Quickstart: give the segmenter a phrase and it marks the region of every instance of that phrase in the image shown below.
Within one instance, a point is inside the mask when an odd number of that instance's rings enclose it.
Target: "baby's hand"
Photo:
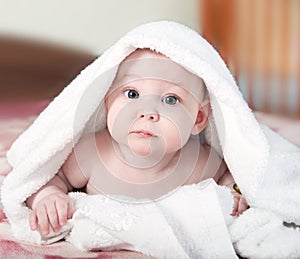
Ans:
[[[233,210],[231,214],[233,216],[237,216],[241,215],[244,211],[248,209],[249,207],[246,201],[241,194],[235,191],[232,191],[233,196],[234,200],[234,203]]]
[[[30,214],[29,223],[32,230],[37,230],[39,227],[39,231],[44,235],[48,235],[50,232],[50,227],[56,232],[60,231],[61,227],[67,223],[67,219],[72,218],[74,211],[74,206],[73,202],[68,195],[62,192],[56,192],[46,196],[35,204],[34,205]]]

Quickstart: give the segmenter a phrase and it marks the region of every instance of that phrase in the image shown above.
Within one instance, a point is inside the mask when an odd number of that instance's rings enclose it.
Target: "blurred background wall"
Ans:
[[[57,43],[80,47],[95,54],[100,54],[129,30],[138,25],[149,21],[167,19],[178,21],[183,23],[199,31],[199,16],[198,0],[110,0],[0,0],[0,34],[5,34],[22,36],[28,38],[34,38],[46,40]]]
[[[36,99],[52,98],[57,95],[79,72],[83,68],[132,28],[146,22],[165,19],[178,21],[187,25],[199,32],[218,50],[232,72],[245,98],[252,109],[294,117],[300,118],[300,0],[112,0],[0,0],[0,102],[9,98]]]
[[[13,100],[29,101],[43,99],[53,99],[82,69],[133,27],[146,22],[165,19],[181,22],[199,31],[200,26],[199,19],[199,0],[150,0],[37,0],[0,0],[0,102],[9,102]]]
[[[286,116],[296,117],[300,118],[300,0],[200,0],[200,7],[202,34],[209,41],[217,48],[233,73],[245,97],[252,108],[261,111],[282,114]]]

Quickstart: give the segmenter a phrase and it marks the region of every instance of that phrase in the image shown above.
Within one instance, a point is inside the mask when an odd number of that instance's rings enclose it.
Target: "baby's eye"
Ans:
[[[139,93],[135,90],[131,89],[129,89],[124,92],[124,93],[127,98],[132,99],[137,99],[139,97]]]
[[[179,101],[179,99],[175,96],[168,96],[164,97],[162,101],[167,104],[172,105],[174,105],[178,103]]]

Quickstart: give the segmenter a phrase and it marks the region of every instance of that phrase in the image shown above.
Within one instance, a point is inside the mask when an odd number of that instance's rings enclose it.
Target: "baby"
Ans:
[[[142,198],[156,198],[181,185],[197,183],[208,178],[213,178],[218,184],[227,186],[233,190],[234,180],[224,161],[219,158],[215,150],[206,144],[201,144],[198,135],[207,127],[210,111],[210,107],[204,83],[200,78],[186,70],[165,56],[148,49],[137,49],[120,64],[115,78],[105,99],[105,106],[107,113],[107,128],[84,137],[79,141],[59,171],[48,183],[26,200],[27,204],[32,210],[29,221],[32,230],[38,230],[44,235],[49,234],[51,227],[55,233],[71,218],[74,212],[74,205],[67,193],[75,188],[85,187],[88,194],[97,194],[101,193],[125,195],[140,198],[139,193],[149,185],[161,182],[168,178],[173,180],[163,184],[151,192],[143,192]],[[233,216],[238,216],[249,206],[238,192],[232,191],[234,198]],[[136,191],[132,188],[120,188],[127,185],[140,187]],[[117,182],[125,183],[118,186]]]

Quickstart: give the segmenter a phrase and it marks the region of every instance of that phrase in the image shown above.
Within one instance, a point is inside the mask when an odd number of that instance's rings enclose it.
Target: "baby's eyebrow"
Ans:
[[[113,82],[113,86],[114,85],[118,87],[127,83],[129,83],[137,79],[138,77],[136,75],[132,74],[117,74],[117,75],[114,80]]]
[[[131,73],[123,73],[125,74],[121,74],[116,77],[117,80],[114,82],[118,85],[121,85],[132,82],[139,79],[150,79],[148,78],[154,79],[156,78],[154,78],[143,76],[137,74]],[[186,88],[184,83],[181,81],[176,81],[176,82],[166,79],[160,78],[162,79],[158,79],[166,82],[171,85],[168,87],[168,91],[172,92],[173,91],[180,91],[180,93],[185,95],[189,93],[189,92]]]
[[[127,81],[131,81],[135,79],[141,78],[141,77],[135,74],[126,74],[128,73],[125,74],[117,75],[116,80],[117,78],[117,82],[121,82],[119,81],[123,82],[129,80]]]
[[[170,87],[171,92],[172,90],[181,92],[183,94],[187,94],[190,92],[186,89],[185,89],[184,85],[180,83],[169,82],[173,85]]]
[[[186,90],[184,89],[185,87],[184,86],[186,85],[182,82],[180,81],[178,82],[170,82],[179,88],[183,88],[181,89]]]

